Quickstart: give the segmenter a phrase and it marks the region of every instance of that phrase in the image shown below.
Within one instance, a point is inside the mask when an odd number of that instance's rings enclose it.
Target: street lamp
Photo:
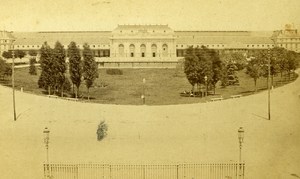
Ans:
[[[18,120],[17,119],[16,114],[15,99],[15,76],[14,67],[15,69],[14,65],[15,66],[14,62],[15,58],[15,54],[13,50],[12,52],[12,82],[13,98],[13,107],[14,121]]]
[[[238,134],[239,146],[239,164],[240,168],[239,173],[241,179],[242,177],[242,162],[241,164],[242,160],[242,153],[241,155],[242,151],[242,145],[244,138],[244,130],[241,126],[238,130]]]
[[[143,101],[143,104],[145,104],[145,88],[146,80],[147,79],[143,78],[143,93],[141,97]]]
[[[205,78],[205,89],[206,87],[205,93],[205,97],[207,97],[207,80],[208,78],[205,74],[204,80]]]
[[[44,134],[44,141],[46,149],[46,169],[47,175],[46,173],[46,178],[50,178],[49,167],[49,151],[48,153],[49,145],[49,134],[50,132],[48,128],[46,127],[43,132]]]
[[[271,84],[270,76],[271,70],[270,57],[271,59],[270,49],[268,49],[268,79],[267,77],[268,81],[267,79],[268,83],[267,85],[268,87],[268,120],[272,119],[271,118],[270,111],[270,85],[271,87],[270,82]]]

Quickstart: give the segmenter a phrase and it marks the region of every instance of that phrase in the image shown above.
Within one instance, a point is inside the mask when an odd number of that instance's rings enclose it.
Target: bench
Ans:
[[[47,95],[47,97],[52,98],[58,98],[58,96],[54,95]]]
[[[230,98],[239,98],[243,96],[241,95],[234,95],[230,96]]]
[[[78,101],[78,98],[64,98],[67,100],[74,101]]]
[[[220,98],[212,98],[209,100],[214,101],[220,101],[224,99],[223,97],[218,97]]]

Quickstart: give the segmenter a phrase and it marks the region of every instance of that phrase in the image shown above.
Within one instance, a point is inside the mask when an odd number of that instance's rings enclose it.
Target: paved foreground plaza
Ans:
[[[46,159],[45,147],[43,141],[43,131],[46,126],[50,129],[50,162],[65,162],[132,163],[182,163],[221,162],[238,161],[238,146],[237,131],[240,126],[244,127],[245,134],[242,157],[246,164],[246,179],[291,179],[296,178],[290,174],[300,175],[300,81],[299,77],[295,82],[273,90],[271,94],[271,103],[272,117],[271,121],[267,121],[267,91],[253,95],[240,98],[208,103],[180,105],[154,106],[131,106],[94,104],[75,102],[49,98],[16,91],[17,121],[13,121],[12,108],[12,89],[0,85],[0,171],[2,179],[41,179],[43,175],[43,163]],[[101,120],[105,120],[108,125],[108,136],[101,142],[96,141],[96,132],[97,126]]]

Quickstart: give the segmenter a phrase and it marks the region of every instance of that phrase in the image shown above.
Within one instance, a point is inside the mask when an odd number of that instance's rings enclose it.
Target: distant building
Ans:
[[[0,54],[2,55],[3,52],[12,49],[12,44],[15,39],[12,34],[11,32],[5,31],[0,31]]]
[[[1,53],[6,50],[17,49],[26,51],[33,50],[39,50],[44,42],[46,42],[53,47],[56,41],[60,41],[66,49],[71,41],[76,42],[79,48],[83,49],[84,43],[88,43],[96,58],[101,61],[115,60],[160,60],[162,61],[170,59],[175,60],[184,56],[186,47],[199,47],[204,46],[208,48],[223,51],[236,51],[245,52],[260,49],[267,49],[276,46],[283,47],[289,50],[300,52],[300,36],[297,30],[291,25],[286,25],[284,30],[271,32],[273,31],[174,31],[167,25],[119,25],[112,31],[86,32],[85,31],[77,32],[11,32],[1,31],[0,37],[1,47]],[[15,40],[14,45],[11,44]]]
[[[286,24],[284,30],[276,31],[273,33],[275,34],[274,37],[275,42],[278,47],[282,47],[292,51],[299,52],[300,52],[300,34],[297,29],[294,28],[294,25],[290,24]]]

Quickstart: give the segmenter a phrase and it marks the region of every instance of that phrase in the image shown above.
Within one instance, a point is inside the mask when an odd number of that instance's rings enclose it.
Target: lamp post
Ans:
[[[49,134],[50,132],[47,127],[46,127],[43,132],[44,134],[44,141],[46,149],[46,178],[50,178],[49,165],[49,151],[48,153],[49,145]]]
[[[238,134],[239,146],[239,167],[240,165],[239,172],[240,178],[242,178],[242,145],[244,138],[244,130],[241,126],[238,130]]]
[[[205,93],[205,97],[207,97],[207,80],[208,78],[205,74],[204,80],[205,78],[205,90],[206,88]]]
[[[271,56],[270,51],[270,49],[268,49],[268,81],[267,79],[268,83],[267,86],[268,84],[268,120],[272,119],[271,118],[270,111],[270,85],[271,87],[270,82],[271,82],[270,77],[271,66],[270,61],[270,54]]]
[[[145,88],[146,80],[147,79],[143,78],[143,93],[141,97],[143,101],[143,104],[145,104]]]
[[[15,79],[14,66],[15,66],[14,62],[15,58],[15,54],[13,50],[12,52],[12,82],[13,98],[13,107],[14,121],[18,120],[17,119],[16,115],[15,100]]]

